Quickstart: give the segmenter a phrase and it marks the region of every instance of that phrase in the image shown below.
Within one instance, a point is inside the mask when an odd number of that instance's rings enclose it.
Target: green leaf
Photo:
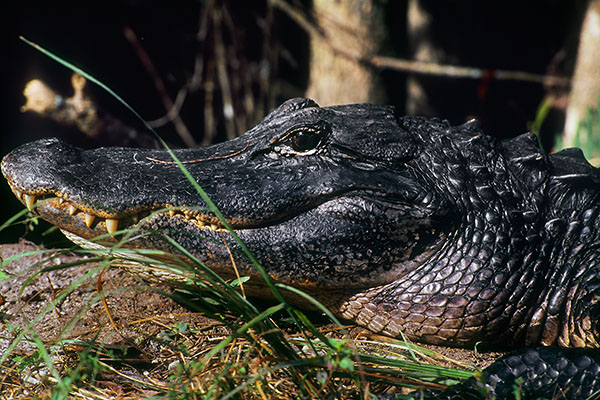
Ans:
[[[354,363],[352,359],[348,357],[344,357],[346,358],[341,359],[338,365],[341,369],[351,371],[355,370],[354,369]]]

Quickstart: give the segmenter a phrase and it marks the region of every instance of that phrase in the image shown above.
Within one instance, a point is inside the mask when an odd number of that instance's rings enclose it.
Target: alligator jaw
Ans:
[[[16,197],[31,211],[35,211],[65,232],[75,229],[83,239],[92,239],[97,236],[107,233],[112,235],[120,229],[125,229],[131,227],[150,214],[160,212],[168,213],[170,217],[179,216],[199,227],[212,231],[227,231],[217,219],[203,219],[201,214],[188,209],[168,205],[158,206],[152,209],[132,208],[132,212],[125,214],[113,214],[101,209],[80,204],[71,200],[65,199],[64,195],[57,193],[40,192],[36,194],[28,193],[17,189],[14,185],[10,184],[11,189]]]

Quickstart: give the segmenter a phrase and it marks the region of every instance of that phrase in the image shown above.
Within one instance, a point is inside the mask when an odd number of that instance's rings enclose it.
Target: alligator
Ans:
[[[238,271],[257,286],[256,293],[266,292],[256,268],[232,238],[226,224],[238,235],[273,280],[305,290],[345,319],[387,335],[447,346],[522,348],[484,369],[483,380],[470,379],[437,395],[448,398],[480,397],[482,387],[490,397],[511,398],[515,383],[522,379],[523,396],[543,397],[561,393],[566,398],[585,398],[600,389],[600,302],[600,172],[588,163],[580,150],[570,148],[548,156],[541,149],[535,135],[527,133],[503,142],[486,135],[476,120],[454,127],[444,120],[399,116],[393,107],[367,104],[320,107],[311,99],[292,99],[282,104],[248,132],[235,139],[204,148],[173,150],[181,166],[164,150],[124,148],[79,149],[57,139],[43,139],[17,148],[2,159],[2,171],[16,196],[29,208],[61,229],[71,240],[88,247],[99,237],[117,242],[121,231],[131,227],[150,233],[130,239],[128,246],[179,253],[163,236],[168,235],[218,274],[232,278],[231,253],[235,256]],[[210,209],[181,169],[182,164],[221,212],[226,225]]]

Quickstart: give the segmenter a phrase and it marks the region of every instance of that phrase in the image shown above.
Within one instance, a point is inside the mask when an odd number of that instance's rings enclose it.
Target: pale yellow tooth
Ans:
[[[58,200],[59,204],[63,204],[65,200],[64,199],[59,197]]]
[[[95,217],[94,215],[88,214],[86,212],[85,217],[85,222],[88,227],[91,227],[92,223],[93,224]]]
[[[69,214],[70,215],[72,216],[76,214],[78,210],[74,205],[70,205],[68,210]]]
[[[33,206],[35,203],[35,196],[33,195],[23,194],[23,198],[25,202],[26,206],[29,210],[32,210]]]
[[[119,223],[118,219],[111,219],[107,218],[105,222],[106,224],[106,228],[109,234],[112,234],[118,230],[118,223]]]
[[[218,226],[214,224],[211,224],[210,227],[211,230],[215,230],[215,232],[218,228]]]
[[[169,210],[168,212],[171,217],[173,217],[175,214],[175,210]]]

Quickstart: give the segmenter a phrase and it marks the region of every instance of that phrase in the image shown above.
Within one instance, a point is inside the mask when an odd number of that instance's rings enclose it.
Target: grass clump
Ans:
[[[77,249],[31,251],[5,259],[1,269],[19,261],[30,262],[27,257],[38,257],[29,277],[25,279],[21,291],[49,274],[83,268],[87,271],[67,286],[23,326],[13,326],[12,341],[2,355],[3,393],[9,387],[21,397],[26,393],[47,398],[103,398],[226,399],[369,398],[373,393],[400,392],[413,388],[439,388],[470,376],[473,371],[463,367],[444,367],[430,364],[432,359],[444,362],[442,356],[404,341],[378,337],[369,333],[353,334],[321,305],[321,313],[307,314],[284,300],[258,305],[243,296],[239,288],[246,279],[226,282],[166,235],[163,239],[181,252],[174,259],[163,252],[127,249],[127,240],[142,233],[132,229],[121,231],[122,241],[112,247],[92,250],[92,256],[61,262],[68,254],[83,252]],[[98,284],[83,307],[88,310],[76,311],[53,338],[37,331],[37,323],[61,308],[63,302],[101,276],[106,268],[116,264],[137,268],[148,265],[153,269],[162,269],[182,278],[173,292],[139,283],[140,287],[105,288]],[[185,305],[188,313],[175,320],[160,314],[160,305],[154,310],[159,314],[127,322],[118,309],[108,307],[102,312],[112,314],[103,325],[82,333],[76,327],[86,323],[86,311],[100,307],[108,299],[143,288]],[[132,336],[127,327],[149,323],[148,328]],[[106,332],[117,333],[117,343],[106,342]],[[299,290],[276,284],[279,290]],[[200,315],[210,318],[201,321],[192,318]],[[119,380],[117,386],[108,382]]]

